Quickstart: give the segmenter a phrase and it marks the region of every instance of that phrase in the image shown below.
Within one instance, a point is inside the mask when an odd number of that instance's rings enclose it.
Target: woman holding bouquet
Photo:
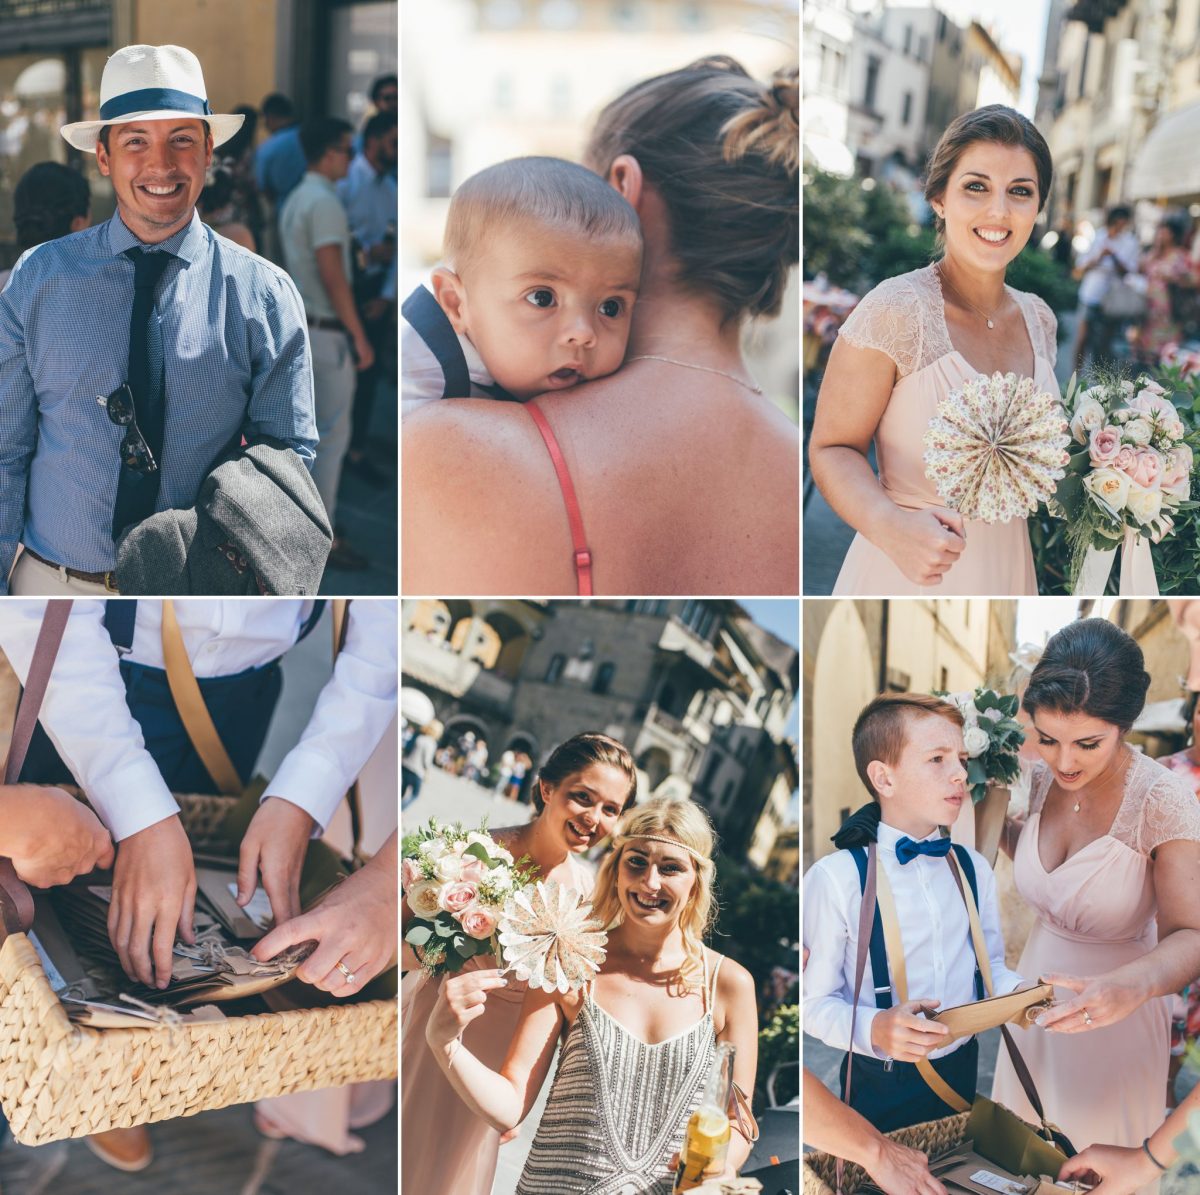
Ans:
[[[713,833],[705,813],[691,800],[656,798],[634,808],[621,822],[610,853],[601,864],[593,896],[596,918],[609,928],[606,956],[593,983],[564,995],[533,988],[524,1003],[513,1041],[501,1066],[490,1066],[476,1054],[469,1040],[470,1029],[510,981],[495,970],[460,976],[445,982],[425,1035],[437,1064],[470,1107],[499,1131],[519,1125],[533,1104],[561,1038],[563,1045],[556,1076],[518,1187],[517,1195],[593,1195],[604,1192],[669,1194],[672,1156],[682,1148],[687,1121],[697,1105],[719,1041],[735,1045],[735,1082],[745,1091],[753,1091],[757,1051],[757,1016],[753,979],[744,968],[702,945],[713,915]],[[749,1154],[751,1142],[734,1125],[723,1176],[734,1175]]]
[[[1179,776],[1126,745],[1122,739],[1142,710],[1149,679],[1138,643],[1110,622],[1096,618],[1074,622],[1050,638],[1022,699],[1041,758],[1032,773],[1030,810],[1013,850],[1015,886],[1038,916],[1017,968],[1022,974],[1056,984],[1061,1001],[1037,1020],[1046,1031],[1015,1030],[1048,1115],[1080,1149],[1096,1142],[1135,1147],[1159,1125],[1168,1066],[1169,998],[1200,974],[1200,909],[1195,898],[1200,876],[1200,802]],[[999,1059],[992,1097],[1027,1119],[1036,1119],[1007,1057]]]
[[[457,980],[429,980],[409,945],[403,947],[406,975],[403,985],[401,1187],[425,1195],[490,1195],[501,1137],[499,1132],[461,1101],[425,1044],[425,1028],[446,983],[461,982],[497,965],[487,954],[471,959]],[[594,877],[580,856],[608,836],[637,789],[636,767],[626,747],[606,735],[584,733],[567,740],[552,753],[533,784],[537,815],[527,825],[490,832],[492,837],[518,860],[527,855],[538,868],[538,876],[589,895]],[[514,1035],[525,994],[525,985],[512,978],[465,1035],[466,1046],[487,1065],[499,1067]]]
[[[1026,244],[1050,191],[1053,164],[1045,140],[1028,119],[1004,105],[990,105],[959,117],[945,130],[930,160],[925,188],[944,253],[934,264],[882,282],[864,298],[844,324],[831,355],[820,394],[810,444],[811,474],[832,508],[858,532],[844,562],[833,593],[848,595],[917,595],[936,585],[939,596],[1037,594],[1037,584],[1025,518],[993,523],[967,519],[945,505],[925,471],[923,437],[942,399],[977,375],[1001,372],[1034,379],[1037,390],[1055,394],[1056,319],[1042,299],[1005,286],[1006,269]],[[874,440],[879,478],[867,460]]]

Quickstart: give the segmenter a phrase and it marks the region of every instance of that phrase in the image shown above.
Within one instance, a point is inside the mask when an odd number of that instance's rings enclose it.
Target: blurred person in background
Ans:
[[[227,170],[232,178],[232,195],[231,199],[233,218],[248,227],[256,245],[262,245],[263,215],[255,175],[256,140],[258,124],[258,111],[251,105],[242,104],[232,110],[244,116],[244,122],[240,130],[214,154],[214,163]]]
[[[355,137],[354,148],[356,153],[362,152],[365,142],[365,128],[372,116],[383,113],[398,115],[398,77],[394,72],[377,77],[372,83],[369,94],[371,111]],[[394,160],[389,170],[394,180],[397,175],[397,166]]]
[[[1118,205],[1108,211],[1105,230],[1097,235],[1090,246],[1077,258],[1074,274],[1081,281],[1079,289],[1079,315],[1074,350],[1074,369],[1081,370],[1085,355],[1090,353],[1093,358],[1110,356],[1111,339],[1115,333],[1114,322],[1105,315],[1103,308],[1104,300],[1114,283],[1137,271],[1140,250],[1137,239],[1131,227],[1132,213],[1128,207]]]
[[[356,250],[354,292],[363,326],[376,357],[372,366],[359,372],[353,403],[352,430],[345,464],[371,485],[387,486],[390,479],[369,460],[367,450],[373,402],[383,372],[385,352],[395,352],[396,338],[388,333],[395,320],[395,305],[384,294],[396,257],[396,224],[398,197],[396,178],[398,122],[394,111],[379,111],[366,122],[362,134],[362,148],[351,163],[345,177],[337,184],[338,195],[346,209]]]
[[[270,205],[263,243],[266,254],[272,261],[283,263],[279,243],[278,220],[284,202],[291,191],[304,177],[306,164],[299,136],[299,122],[292,100],[280,93],[272,93],[263,99],[261,109],[263,125],[267,131],[267,137],[255,152],[253,165],[255,182],[259,193]]]
[[[60,163],[48,161],[32,165],[19,180],[14,193],[13,214],[19,249],[23,252],[43,243],[82,230],[90,225],[90,194],[88,184],[83,175]],[[1,270],[0,275],[0,290],[4,288],[11,270]]]
[[[1143,255],[1140,268],[1147,281],[1147,311],[1139,331],[1139,355],[1145,364],[1152,367],[1158,364],[1165,346],[1170,343],[1179,344],[1182,330],[1177,311],[1181,289],[1195,289],[1195,274],[1185,246],[1185,228],[1178,219],[1164,218],[1156,230],[1151,248]]]
[[[232,173],[226,167],[214,165],[208,172],[205,185],[196,204],[202,221],[226,238],[253,252],[257,252],[257,244],[249,227],[236,216],[233,203],[234,182]]]
[[[335,516],[342,464],[350,438],[351,416],[357,372],[369,370],[375,355],[359,317],[352,290],[351,235],[347,215],[334,185],[347,174],[351,156],[352,126],[337,118],[320,118],[302,125],[300,135],[308,168],[301,183],[291,191],[280,212],[279,231],[285,266],[296,284],[304,303],[311,342],[319,448],[312,474],[336,533],[327,566],[345,570],[365,570],[368,561],[337,534]]]

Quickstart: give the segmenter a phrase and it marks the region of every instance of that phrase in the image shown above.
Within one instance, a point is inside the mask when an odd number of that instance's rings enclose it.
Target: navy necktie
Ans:
[[[946,837],[918,842],[904,835],[899,839],[896,845],[896,855],[900,864],[906,864],[919,855],[923,855],[938,858],[944,858],[949,854],[951,847],[951,839]]]
[[[112,527],[114,541],[128,525],[138,523],[154,512],[160,486],[165,418],[165,407],[163,379],[164,367],[161,334],[154,309],[154,290],[172,255],[166,252],[131,248],[124,251],[135,267],[134,296],[131,314],[127,378],[133,396],[137,424],[160,468],[146,475],[121,465]]]

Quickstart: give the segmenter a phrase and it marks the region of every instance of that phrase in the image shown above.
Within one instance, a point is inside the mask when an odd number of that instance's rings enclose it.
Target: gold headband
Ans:
[[[614,838],[613,842],[614,846],[619,847],[632,840],[643,840],[657,842],[672,846],[678,847],[686,851],[700,862],[709,861],[707,857],[681,841],[677,839],[654,835],[643,834],[627,835],[622,834]]]

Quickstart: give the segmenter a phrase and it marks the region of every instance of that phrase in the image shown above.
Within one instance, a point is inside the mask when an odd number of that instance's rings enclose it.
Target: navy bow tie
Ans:
[[[951,847],[951,839],[947,837],[918,842],[904,835],[899,839],[896,845],[895,852],[899,863],[903,865],[920,855],[930,856],[936,858],[944,858],[949,854]]]

